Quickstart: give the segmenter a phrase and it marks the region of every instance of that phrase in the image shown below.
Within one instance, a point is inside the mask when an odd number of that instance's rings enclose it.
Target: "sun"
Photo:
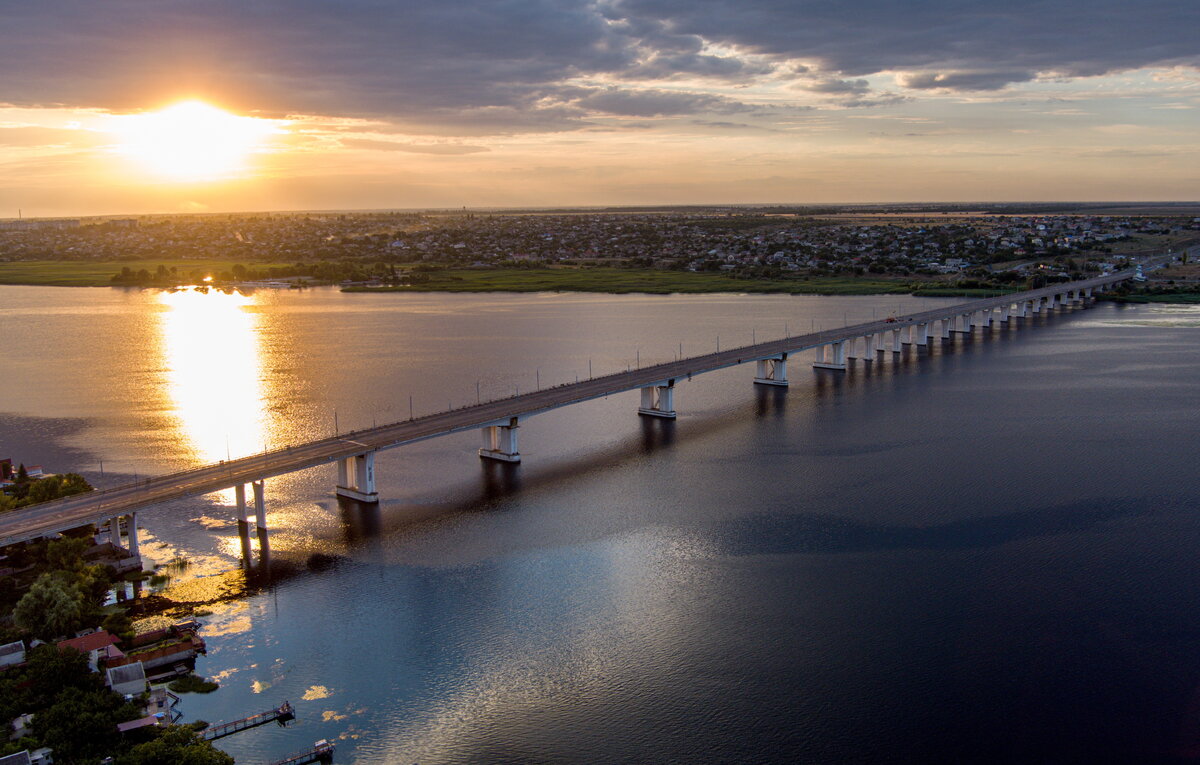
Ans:
[[[152,173],[177,181],[203,181],[224,179],[241,174],[247,170],[247,161],[251,154],[264,148],[272,137],[282,132],[282,121],[234,115],[204,102],[191,100],[178,103],[157,111],[117,117],[114,131],[121,137],[116,151],[137,161]]]

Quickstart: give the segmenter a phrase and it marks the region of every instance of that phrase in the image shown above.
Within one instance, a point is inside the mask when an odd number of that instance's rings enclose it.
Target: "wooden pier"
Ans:
[[[282,726],[295,718],[294,709],[286,700],[282,705],[273,709],[234,721],[213,725],[201,732],[200,736],[209,742],[245,730],[263,725],[273,721]]]
[[[308,765],[312,763],[320,763],[327,764],[332,762],[335,746],[327,740],[323,739],[314,743],[312,748],[303,752],[292,755],[287,758],[270,763],[270,765]]]

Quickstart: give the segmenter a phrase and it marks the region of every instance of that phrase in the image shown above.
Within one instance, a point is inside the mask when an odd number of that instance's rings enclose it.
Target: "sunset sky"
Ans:
[[[0,218],[130,213],[302,209],[713,203],[1028,200],[1194,200],[1200,198],[1200,6],[1193,0],[820,1],[814,0],[467,0],[439,3],[368,0],[194,0],[44,0],[3,5],[0,28]]]

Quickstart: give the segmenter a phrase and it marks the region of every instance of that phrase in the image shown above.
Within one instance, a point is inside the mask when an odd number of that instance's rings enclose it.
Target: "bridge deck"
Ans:
[[[769,341],[622,372],[475,405],[308,442],[94,492],[35,505],[0,516],[0,546],[23,541],[135,511],[162,502],[204,494],[329,463],[372,450],[386,449],[492,424],[507,423],[511,417],[526,417],[561,407],[787,353],[795,353],[850,338],[1019,302],[1061,294],[1069,290],[1101,287],[1130,278],[1131,271],[937,308],[904,316]]]

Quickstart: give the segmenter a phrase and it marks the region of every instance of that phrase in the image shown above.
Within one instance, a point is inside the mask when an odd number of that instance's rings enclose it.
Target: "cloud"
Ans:
[[[749,107],[727,98],[705,94],[646,89],[635,90],[612,87],[588,93],[574,102],[578,106],[586,109],[615,115],[641,118],[684,115],[705,112],[728,112],[748,109]]]
[[[802,82],[798,84],[798,88],[812,92],[824,94],[862,94],[870,90],[868,81],[864,79],[848,80],[832,78]]]
[[[390,151],[445,155],[462,155],[491,151],[488,148],[461,144],[414,144],[380,140],[353,138],[342,138],[338,141],[345,147],[381,151]]]
[[[1200,27],[1200,4],[1175,0],[939,0],[830,2],[822,0],[462,0],[452,3],[364,0],[44,0],[5,5],[0,41],[0,103],[140,110],[185,97],[200,97],[267,116],[298,114],[376,119],[408,129],[458,135],[587,129],[590,114],[652,117],[741,110],[747,107],[718,93],[727,86],[794,81],[800,90],[844,98],[842,105],[877,104],[864,77],[890,72],[908,90],[993,90],[1039,77],[1081,77],[1155,66],[1196,67],[1200,60],[1193,32]],[[666,82],[687,81],[687,92],[656,88]]]
[[[1029,80],[1038,72],[1066,76],[1087,76],[1151,66],[1200,64],[1193,31],[1200,26],[1200,5],[1174,0],[1014,0],[921,0],[899,3],[889,0],[861,0],[833,3],[822,0],[738,0],[614,0],[613,13],[664,23],[677,35],[695,35],[709,42],[786,60],[795,59],[849,78],[890,71],[932,73],[943,78],[936,87],[967,90],[1000,88],[1004,83]],[[914,76],[914,87],[928,87],[926,76]]]
[[[902,73],[897,76],[897,82],[903,87],[911,89],[928,90],[938,89],[951,90],[999,90],[1010,84],[1034,79],[1036,72],[1025,71],[981,71],[919,72]]]

